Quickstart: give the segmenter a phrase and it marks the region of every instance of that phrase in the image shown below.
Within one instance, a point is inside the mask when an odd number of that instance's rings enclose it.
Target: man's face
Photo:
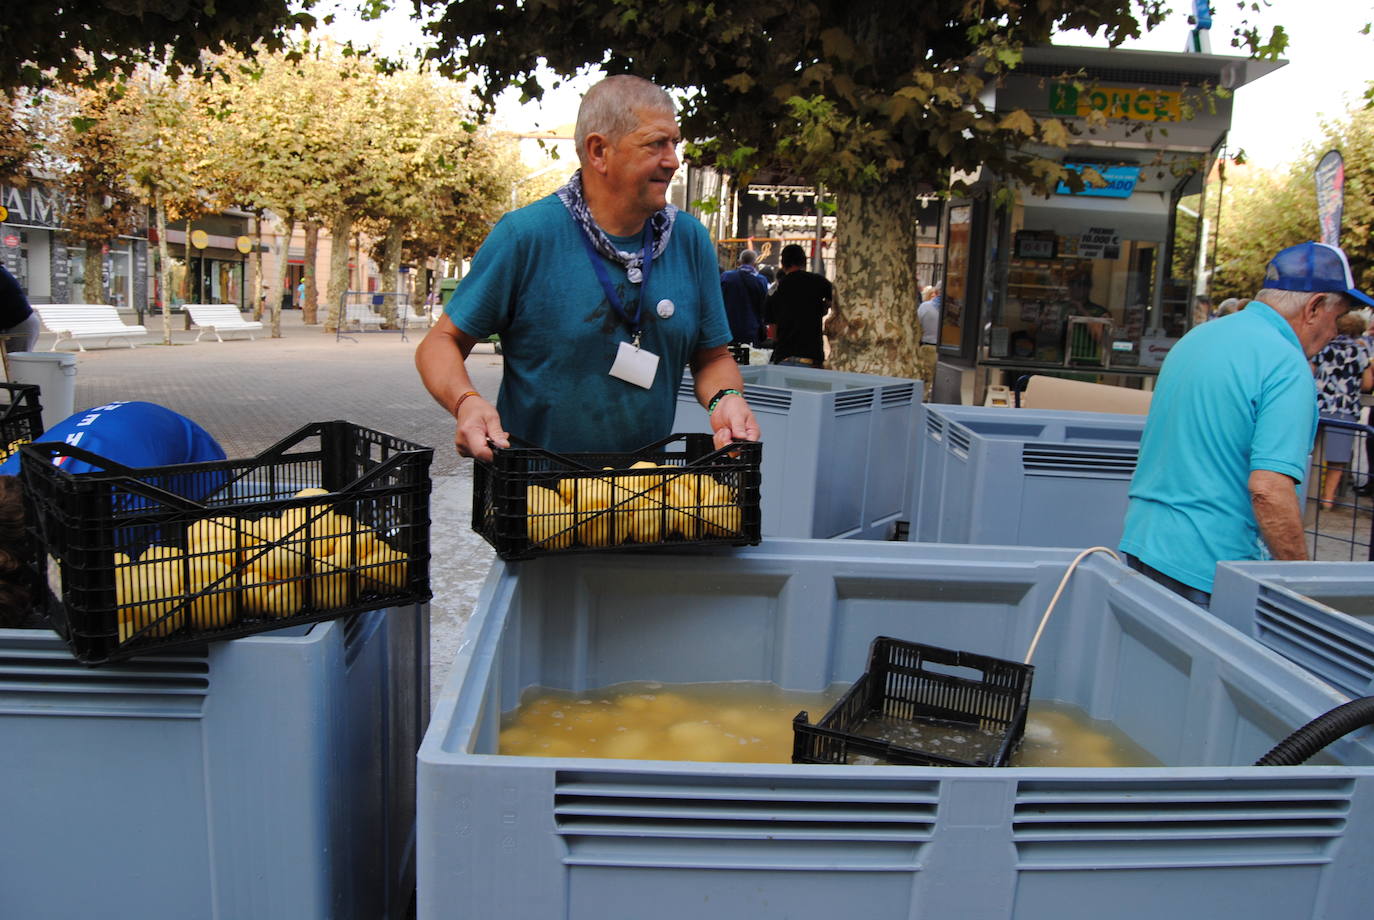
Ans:
[[[615,194],[633,204],[645,219],[666,206],[668,186],[679,164],[676,148],[682,139],[674,115],[665,111],[641,110],[636,111],[639,121],[638,126],[607,149],[607,180]]]

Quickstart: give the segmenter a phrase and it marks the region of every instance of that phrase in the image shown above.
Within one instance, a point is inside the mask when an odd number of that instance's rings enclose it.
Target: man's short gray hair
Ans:
[[[1274,289],[1262,289],[1256,294],[1254,299],[1269,306],[1286,318],[1290,319],[1296,316],[1308,299],[1313,296],[1313,292],[1305,292]],[[1333,309],[1351,306],[1350,298],[1339,292],[1325,292],[1320,295],[1323,299],[1322,306]]]
[[[757,253],[751,249],[745,249],[740,252],[738,260],[740,265],[750,265],[755,263],[757,259]]]
[[[676,116],[676,107],[668,93],[653,83],[640,77],[624,74],[609,77],[594,85],[584,96],[580,104],[575,129],[575,142],[579,159],[585,165],[585,141],[590,134],[599,134],[614,144],[641,124],[639,112],[664,112]]]

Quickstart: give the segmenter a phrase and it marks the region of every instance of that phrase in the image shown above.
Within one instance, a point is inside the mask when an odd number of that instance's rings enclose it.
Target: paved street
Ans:
[[[449,669],[478,590],[494,557],[488,545],[471,531],[471,461],[460,460],[452,445],[452,418],[426,393],[413,366],[413,351],[425,330],[410,328],[405,342],[399,332],[356,333],[343,340],[303,324],[299,311],[283,313],[283,337],[275,340],[259,334],[254,342],[239,334],[219,344],[210,337],[194,344],[195,332],[181,330],[182,317],[174,316],[173,346],[161,346],[161,317],[146,317],[145,323],[153,333],[140,347],[91,348],[77,357],[76,408],[85,408],[118,399],[142,399],[162,404],[195,419],[218,439],[230,457],[251,457],[311,421],[342,419],[434,448],[432,520],[432,671],[435,690]],[[468,362],[477,389],[494,396],[500,380],[502,361],[496,354],[483,353]],[[44,332],[37,348],[49,349],[53,336]]]

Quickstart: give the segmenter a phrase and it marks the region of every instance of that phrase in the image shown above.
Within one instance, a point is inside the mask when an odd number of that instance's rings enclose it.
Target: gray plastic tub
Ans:
[[[1218,565],[1211,610],[1220,619],[1283,655],[1352,697],[1374,695],[1374,563],[1318,562],[1270,562],[1223,562]]]
[[[406,917],[414,881],[415,751],[429,716],[428,607],[416,606],[354,616],[91,669],[76,662],[55,632],[0,629],[0,918],[277,918],[338,920]]]
[[[763,535],[792,537],[890,539],[897,523],[911,521],[912,474],[923,384],[912,380],[801,367],[741,366],[747,398],[760,426],[763,445],[761,506]],[[685,377],[680,385],[674,432],[710,432],[708,417],[696,398],[692,377]]]
[[[1141,416],[1071,411],[1014,410],[1002,408],[925,405],[914,473],[914,516],[908,539],[919,542],[1071,547],[1118,546],[1145,419]]]
[[[1072,554],[1061,550],[766,539],[762,545],[726,554],[610,555],[496,565],[484,586],[453,672],[442,691],[419,755],[418,915],[593,920],[738,920],[838,916],[1005,920],[1365,917],[1374,892],[1367,856],[1374,843],[1374,750],[1368,730],[1330,746],[1313,767],[1246,767],[1295,728],[1344,701],[1331,687],[1109,558],[1085,561],[1066,591],[1037,651],[1034,698],[1065,701],[1119,727],[1167,766],[1134,769],[867,767],[514,757],[495,754],[500,717],[533,685],[579,691],[624,681],[770,681],[786,689],[817,690],[858,678],[877,634],[1019,660]]]

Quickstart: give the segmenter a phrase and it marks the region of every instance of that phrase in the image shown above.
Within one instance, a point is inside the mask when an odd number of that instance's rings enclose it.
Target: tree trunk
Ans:
[[[270,326],[272,338],[281,338],[281,311],[283,298],[287,293],[285,289],[288,266],[290,244],[294,233],[295,223],[294,217],[289,217],[284,220],[279,219],[280,225],[274,252],[277,258],[276,269],[268,293],[268,310],[271,316]]]
[[[326,308],[325,333],[335,333],[339,326],[342,297],[348,288],[349,274],[348,268],[352,217],[346,213],[338,213],[330,220],[330,274],[326,297],[327,301]]]
[[[916,233],[915,187],[892,180],[876,190],[838,195],[836,278],[836,314],[827,325],[831,348],[829,366],[839,370],[912,378],[916,375],[920,335],[915,309],[919,301],[915,273]]]
[[[430,288],[430,272],[429,267],[430,259],[427,254],[419,258],[415,270],[414,287],[411,308],[414,314],[418,316],[424,315],[427,311]]]
[[[390,223],[385,234],[381,272],[384,288],[395,292],[396,296],[383,298],[384,328],[398,328],[398,305],[401,299],[402,289],[402,281],[399,270],[406,226],[404,221],[397,220]]]
[[[263,299],[262,238],[262,212],[256,212],[253,217],[254,225],[254,245],[252,265],[253,282],[251,289],[253,298],[252,307],[252,316],[254,321],[261,321],[264,303]]]
[[[320,225],[318,221],[311,220],[305,223],[304,262],[304,296],[302,305],[303,321],[311,325],[318,323],[318,297],[316,263],[318,251]]]
[[[171,345],[171,317],[169,299],[169,281],[170,277],[169,258],[166,236],[166,212],[161,189],[154,191],[155,220],[157,229],[159,262],[158,273],[159,300],[163,322],[163,345]]]
[[[87,241],[85,245],[85,271],[83,285],[83,295],[87,304],[105,304],[103,243]],[[87,215],[93,226],[103,212],[103,202],[99,193],[87,191],[85,204]]]

